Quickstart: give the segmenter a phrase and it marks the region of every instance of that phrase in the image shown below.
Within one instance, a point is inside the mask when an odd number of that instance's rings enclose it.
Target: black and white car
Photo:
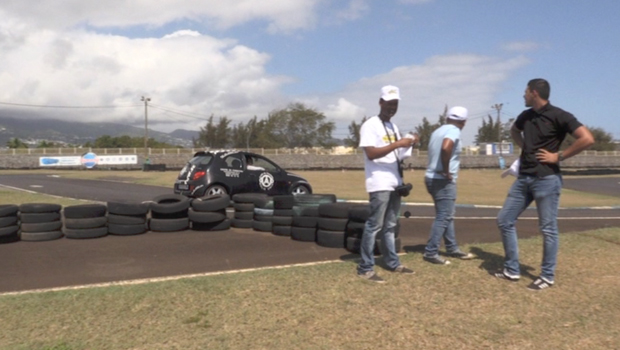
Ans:
[[[193,157],[181,171],[174,185],[174,193],[192,197],[201,197],[209,195],[224,194],[233,195],[237,193],[264,193],[269,195],[302,194],[312,194],[312,188],[306,179],[286,171],[264,156],[248,152],[236,150],[219,150],[217,151],[203,151],[195,153]]]

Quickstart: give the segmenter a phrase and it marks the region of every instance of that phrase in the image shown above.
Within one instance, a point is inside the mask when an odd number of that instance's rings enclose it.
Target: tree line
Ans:
[[[197,138],[192,139],[193,147],[198,148],[264,148],[268,149],[285,148],[334,147],[338,142],[332,136],[335,126],[334,122],[328,121],[324,114],[301,103],[293,103],[284,108],[272,111],[262,120],[255,116],[245,123],[241,122],[235,124],[226,116],[219,117],[216,121],[214,115],[210,116],[204,127],[200,128]],[[502,124],[498,118],[494,119],[491,115],[487,115],[478,129],[475,138],[475,145],[491,142],[511,142],[510,129],[514,120],[513,118]],[[91,142],[84,143],[83,147],[98,148],[144,148],[144,138],[125,136],[115,137],[104,135]],[[419,148],[423,151],[427,150],[431,133],[446,122],[448,106],[446,106],[434,124],[424,117],[414,130],[419,136]],[[595,138],[595,144],[589,149],[599,151],[613,151],[616,146],[613,142],[613,136],[602,128],[588,127]],[[359,123],[353,120],[348,127],[349,134],[343,141],[345,146],[358,148],[360,137],[360,127],[368,117],[364,116]],[[148,148],[181,148],[149,137],[147,144]],[[40,141],[36,148],[79,147],[75,145],[67,145],[46,141]],[[29,148],[28,144],[16,138],[7,141],[7,148]],[[561,147],[566,148],[575,141],[570,134]]]

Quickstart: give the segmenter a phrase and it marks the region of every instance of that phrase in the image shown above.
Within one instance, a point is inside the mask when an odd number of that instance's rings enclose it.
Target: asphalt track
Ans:
[[[169,233],[153,232],[135,236],[110,236],[87,240],[62,239],[44,242],[18,242],[0,245],[0,293],[18,292],[161,278],[276,266],[350,259],[357,257],[343,249],[325,248],[313,243],[295,241],[288,238],[246,229],[231,228],[225,231],[210,232],[186,231]],[[159,194],[172,193],[170,188],[104,181],[78,180],[42,175],[0,175],[0,186],[21,190],[101,202],[114,201],[134,202],[150,200]],[[469,244],[500,241],[495,221],[499,208],[471,206],[458,206],[455,221],[459,244]],[[559,227],[563,234],[607,227],[620,227],[620,207],[602,209],[560,209]],[[408,204],[402,210],[411,212],[411,217],[401,219],[401,237],[404,252],[421,251],[427,239],[434,213],[433,206]],[[565,179],[565,187],[616,196],[620,197],[619,178]],[[519,238],[538,235],[536,210],[527,210],[518,222]]]

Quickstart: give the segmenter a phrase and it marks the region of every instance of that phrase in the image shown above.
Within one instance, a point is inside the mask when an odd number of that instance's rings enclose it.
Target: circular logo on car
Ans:
[[[267,172],[264,172],[260,174],[259,179],[259,183],[260,187],[264,190],[268,190],[272,188],[274,184],[274,179],[273,175]]]

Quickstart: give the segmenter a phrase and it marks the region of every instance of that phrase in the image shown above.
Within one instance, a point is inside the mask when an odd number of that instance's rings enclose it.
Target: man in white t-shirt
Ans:
[[[446,123],[433,132],[430,139],[428,149],[428,163],[425,178],[425,184],[428,192],[433,198],[435,209],[435,218],[431,228],[430,236],[425,249],[423,259],[434,264],[446,265],[451,263],[439,255],[439,247],[443,238],[448,255],[460,259],[467,260],[475,257],[470,253],[462,252],[457,244],[453,219],[455,211],[455,204],[457,192],[456,183],[460,166],[461,140],[461,130],[465,125],[468,115],[467,108],[457,106],[451,108],[448,112]]]
[[[379,101],[380,109],[379,115],[370,118],[363,123],[360,130],[360,146],[364,151],[366,183],[366,189],[369,194],[369,201],[371,214],[365,225],[360,249],[361,259],[357,269],[358,276],[367,280],[378,283],[386,282],[374,272],[374,248],[376,236],[381,232],[381,250],[385,263],[390,270],[398,273],[413,274],[413,271],[401,265],[395,247],[395,231],[398,221],[401,199],[394,187],[402,185],[402,176],[399,172],[399,162],[404,158],[410,156],[412,147],[418,138],[411,134],[401,139],[397,126],[389,121],[397,112],[400,97],[399,90],[396,86],[384,86],[381,90],[381,97]]]

